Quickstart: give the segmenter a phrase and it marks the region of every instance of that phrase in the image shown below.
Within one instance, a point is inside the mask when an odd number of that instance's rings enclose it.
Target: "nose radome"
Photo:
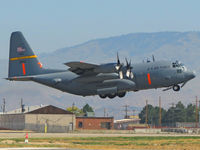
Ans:
[[[190,73],[189,71],[189,78],[192,79],[196,77],[196,72],[195,71],[191,71]]]
[[[195,78],[196,76],[196,72],[194,71],[192,71],[192,78]]]

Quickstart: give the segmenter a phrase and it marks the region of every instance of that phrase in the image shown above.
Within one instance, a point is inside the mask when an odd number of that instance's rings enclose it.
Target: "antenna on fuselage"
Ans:
[[[155,58],[153,54],[152,57],[153,62],[155,62]]]

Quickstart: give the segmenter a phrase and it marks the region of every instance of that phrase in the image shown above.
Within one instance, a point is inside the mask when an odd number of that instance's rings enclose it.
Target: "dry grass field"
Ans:
[[[50,138],[31,138],[30,137],[28,145],[24,143],[24,138],[1,138],[0,141],[0,147],[53,147],[75,148],[77,149],[104,149],[108,150],[127,149],[165,149],[172,150],[170,149],[179,150],[196,150],[200,149],[200,137],[198,136],[140,136],[138,137],[64,137],[58,138],[60,137]]]

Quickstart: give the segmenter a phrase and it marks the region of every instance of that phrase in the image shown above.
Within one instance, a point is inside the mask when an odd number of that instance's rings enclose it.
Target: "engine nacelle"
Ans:
[[[94,72],[99,73],[115,73],[116,71],[116,67],[115,69],[116,63],[106,63],[108,64],[103,64],[98,67],[94,69]]]
[[[114,79],[110,80],[105,80],[102,85],[102,88],[97,89],[97,94],[106,95],[104,94],[118,93],[122,92],[131,91],[135,90],[136,86],[134,82],[130,80],[124,79]]]

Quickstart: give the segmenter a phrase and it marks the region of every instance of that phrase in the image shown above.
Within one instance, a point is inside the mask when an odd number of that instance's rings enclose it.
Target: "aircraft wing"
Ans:
[[[99,67],[99,65],[87,63],[81,62],[68,62],[63,64],[67,65],[66,66],[70,67],[69,70],[79,75],[88,74],[96,74],[98,73],[94,72],[94,68],[95,69]]]

